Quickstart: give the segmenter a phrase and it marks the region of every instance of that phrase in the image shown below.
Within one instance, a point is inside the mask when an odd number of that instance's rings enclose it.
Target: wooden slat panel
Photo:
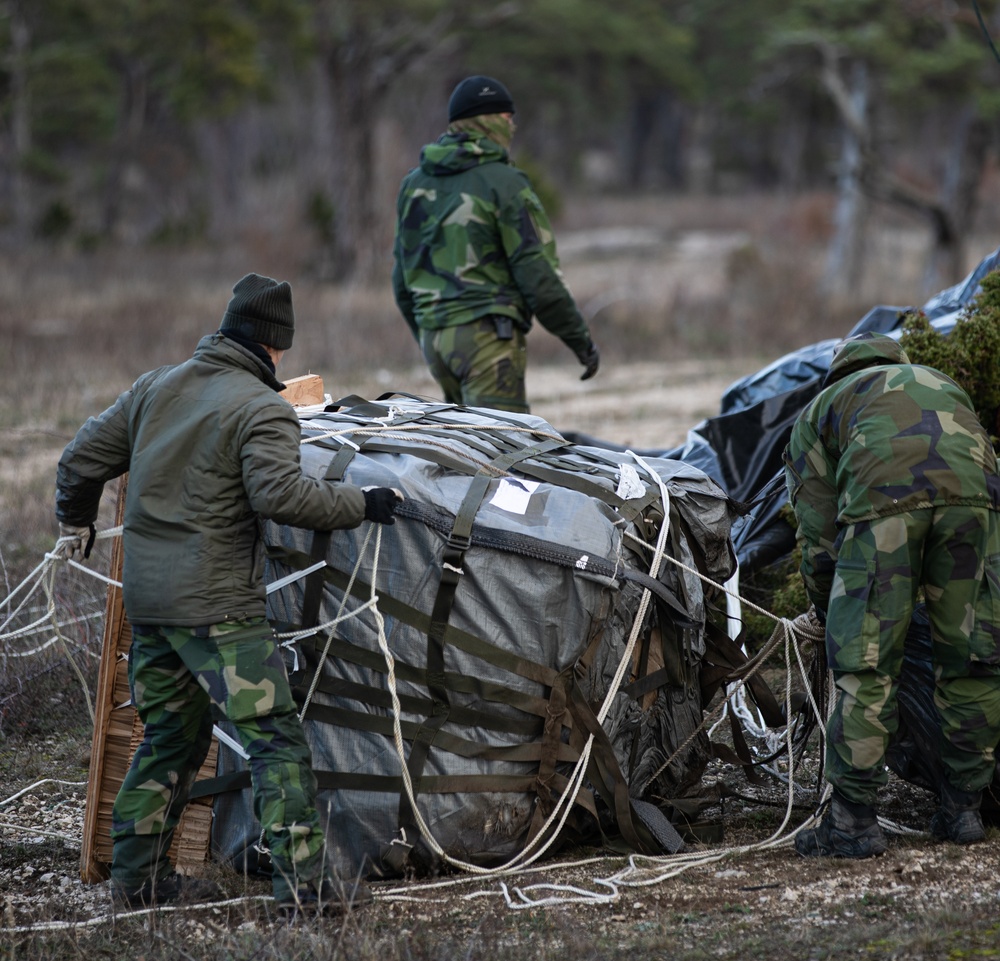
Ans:
[[[113,805],[135,749],[142,740],[142,724],[130,701],[127,668],[127,656],[131,642],[131,628],[124,613],[120,588],[109,585],[95,708],[95,727],[92,745],[81,851],[81,877],[85,883],[96,883],[108,878],[112,856],[111,825]],[[189,803],[175,833],[170,853],[171,860],[182,873],[195,873],[209,858],[212,814],[212,797]],[[196,779],[215,777],[219,744],[213,741],[208,756]],[[120,537],[112,547],[110,578],[121,580],[123,556]],[[127,476],[120,481],[115,524],[122,524]]]

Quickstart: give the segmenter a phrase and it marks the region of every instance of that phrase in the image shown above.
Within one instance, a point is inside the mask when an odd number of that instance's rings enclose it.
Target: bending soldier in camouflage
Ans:
[[[251,273],[236,284],[219,332],[203,338],[189,361],[145,374],[108,409],[85,424],[64,451],[58,466],[56,513],[61,525],[60,553],[71,556],[89,541],[105,482],[129,471],[123,530],[123,604],[134,633],[129,658],[129,687],[145,732],[114,804],[112,881],[115,901],[130,906],[217,897],[219,886],[178,875],[167,859],[172,837],[210,743],[213,713],[232,722],[250,761],[255,808],[270,852],[275,899],[284,913],[338,907],[357,899],[361,887],[331,878],[325,865],[325,835],[315,807],[316,779],[280,652],[267,622],[259,518],[317,530],[355,527],[365,519],[391,524],[399,492],[383,488],[369,490],[308,478],[300,470],[300,427],[294,410],[279,394],[276,365],[292,342],[294,323],[290,285]]]
[[[923,590],[931,627],[941,754],[946,778],[930,829],[937,839],[969,844],[985,837],[979,810],[981,793],[995,775],[994,751],[1000,737],[1000,484],[995,453],[964,391],[939,371],[911,364],[898,342],[880,334],[863,334],[839,344],[822,391],[796,420],[785,455],[786,476],[802,549],[802,574],[809,597],[826,626],[827,658],[837,686],[836,704],[827,725],[826,776],[834,788],[830,806],[818,828],[798,832],[795,849],[801,854],[863,858],[881,853],[887,848],[874,809],[878,787],[886,782],[884,754],[897,725],[896,691],[903,660],[904,641],[919,590]]]
[[[512,97],[504,86],[490,77],[474,76],[459,83],[449,101],[449,130],[422,151],[419,166],[404,178],[397,201],[397,227],[394,248],[393,287],[396,301],[448,403],[528,413],[525,388],[526,342],[533,316],[572,350],[585,369],[581,379],[588,379],[598,370],[599,356],[586,324],[561,276],[552,229],[542,206],[525,175],[512,166],[508,151],[514,130]]]

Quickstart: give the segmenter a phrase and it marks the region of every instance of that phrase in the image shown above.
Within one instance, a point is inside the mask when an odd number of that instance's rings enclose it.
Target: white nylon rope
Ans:
[[[523,863],[529,865],[541,857],[558,837],[582,786],[592,749],[594,738],[590,735],[570,777],[568,789],[560,796],[552,812],[534,839],[506,863],[496,868],[487,868],[457,859],[447,854],[434,837],[418,808],[406,761],[400,721],[401,710],[395,683],[394,659],[388,647],[381,613],[376,605],[374,611],[379,630],[378,637],[388,671],[387,681],[393,706],[394,739],[405,790],[421,835],[432,851],[447,863],[468,873],[480,876],[500,876],[514,871]],[[651,598],[647,588],[643,594],[631,633],[604,702],[597,716],[598,723],[603,723],[618,691],[627,668]],[[656,578],[664,555],[664,547],[669,529],[669,495],[661,478],[637,455],[630,454],[654,479],[660,489],[664,515],[649,575]],[[374,594],[382,530],[378,530],[373,564],[372,589]],[[546,838],[547,833],[558,816],[559,822],[554,833]]]
[[[328,653],[335,625],[368,609],[373,610],[379,630],[379,643],[389,671],[389,682],[393,705],[394,738],[406,789],[422,834],[427,842],[446,862],[467,872],[467,877],[413,886],[384,892],[384,896],[401,899],[404,891],[425,891],[458,885],[484,877],[532,873],[606,862],[605,856],[557,865],[531,867],[559,835],[583,782],[593,740],[589,738],[567,790],[559,800],[552,814],[532,843],[505,865],[490,869],[466,863],[448,856],[433,837],[418,808],[406,765],[400,722],[401,711],[395,686],[394,662],[385,637],[384,625],[374,588],[381,545],[381,528],[377,531],[372,580],[372,595],[369,601],[348,613],[343,613],[349,590],[345,594],[337,617],[319,627],[282,636],[296,637],[328,631],[327,644],[320,662],[320,668]],[[709,853],[682,854],[663,857],[631,855],[627,866],[609,878],[595,878],[593,883],[607,889],[599,893],[570,885],[542,884],[512,888],[518,899],[513,899],[506,884],[501,883],[499,892],[512,910],[575,902],[608,903],[620,896],[619,888],[646,886],[661,882],[693,867],[703,866],[732,856],[789,844],[795,832],[785,837],[781,836],[790,819],[793,802],[793,779],[789,777],[786,810],[781,824],[766,841]],[[669,525],[669,501],[665,485],[640,457],[633,453],[636,462],[652,475],[660,488],[665,510],[659,538],[654,547],[627,531],[626,535],[654,553],[650,575],[656,577],[663,558],[777,622],[771,641],[749,663],[757,662],[750,673],[757,671],[775,645],[776,634],[784,635],[786,663],[786,717],[790,712],[791,676],[791,650],[794,655],[803,678],[807,673],[802,661],[798,635],[802,628],[784,618],[779,618],[742,597],[730,585],[719,585],[698,571],[665,553],[663,549]],[[650,601],[650,592],[644,591],[638,616],[606,699],[598,715],[601,722],[605,719],[631,658],[640,626]],[[44,581],[53,617],[51,578],[44,577],[61,558],[47,553],[44,561],[9,597],[7,603],[38,574],[37,579],[26,597],[2,626],[7,625]],[[80,564],[70,561],[71,566],[108,583],[117,583]],[[533,854],[528,854],[544,837],[558,816],[559,823],[551,837]],[[497,895],[497,891],[485,890],[464,894],[465,899]],[[397,425],[384,428],[383,433],[416,428],[420,425]],[[352,576],[352,585],[370,538],[370,529]],[[784,733],[790,756],[793,730],[789,724]],[[553,892],[559,897],[532,898],[528,892]],[[815,713],[820,713],[810,688],[806,683],[808,699]],[[116,536],[121,528],[100,532],[97,537]],[[314,693],[318,678],[318,670],[309,694]],[[907,833],[918,835],[924,833],[901,827]],[[799,829],[817,820],[814,814]],[[20,636],[26,631],[22,628],[10,636]],[[566,809],[559,815],[560,805]],[[525,432],[540,433],[526,428]]]

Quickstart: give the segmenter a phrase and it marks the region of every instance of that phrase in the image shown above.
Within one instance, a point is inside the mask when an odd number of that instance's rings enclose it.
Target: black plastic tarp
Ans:
[[[733,531],[733,540],[742,570],[752,571],[773,562],[792,549],[792,532],[777,516],[787,500],[781,475],[781,455],[797,415],[818,392],[831,362],[836,338],[804,347],[781,358],[756,373],[733,383],[722,396],[719,414],[693,427],[684,446],[657,452],[658,456],[689,462],[711,476],[737,501],[751,502],[760,495],[765,497]],[[936,329],[949,331],[961,313],[979,291],[981,278],[1000,266],[1000,247],[982,261],[962,282],[937,294],[921,307]],[[905,315],[916,308],[878,306],[869,311],[845,336],[872,330],[898,337]]]

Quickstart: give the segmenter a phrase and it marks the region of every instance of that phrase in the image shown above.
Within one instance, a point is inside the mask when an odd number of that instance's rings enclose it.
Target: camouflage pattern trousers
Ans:
[[[884,761],[888,741],[898,728],[896,692],[903,661],[905,636],[922,586],[931,628],[936,707],[940,723],[940,755],[948,780],[958,790],[975,791],[984,788],[994,778],[994,751],[1000,737],[1000,528],[996,512],[983,508],[948,506],[902,513],[848,526],[841,534],[827,620],[826,652],[837,690],[836,703],[827,724],[826,777],[843,796],[858,803],[875,804],[877,788],[888,781]]]
[[[441,387],[448,403],[522,413],[529,413],[525,389],[526,337],[508,318],[487,317],[470,323],[441,329],[421,331],[421,347],[430,371]]]
[[[194,780],[211,744],[213,713],[232,722],[249,760],[255,811],[270,850],[275,898],[285,900],[303,884],[315,883],[324,876],[325,838],[315,807],[316,779],[311,767],[311,757],[293,701],[282,656],[266,619],[257,618],[200,628],[135,626],[129,660],[129,678],[133,701],[145,730],[118,794],[112,813],[113,881],[127,890],[138,888],[147,880],[161,880],[172,871],[166,855]]]

